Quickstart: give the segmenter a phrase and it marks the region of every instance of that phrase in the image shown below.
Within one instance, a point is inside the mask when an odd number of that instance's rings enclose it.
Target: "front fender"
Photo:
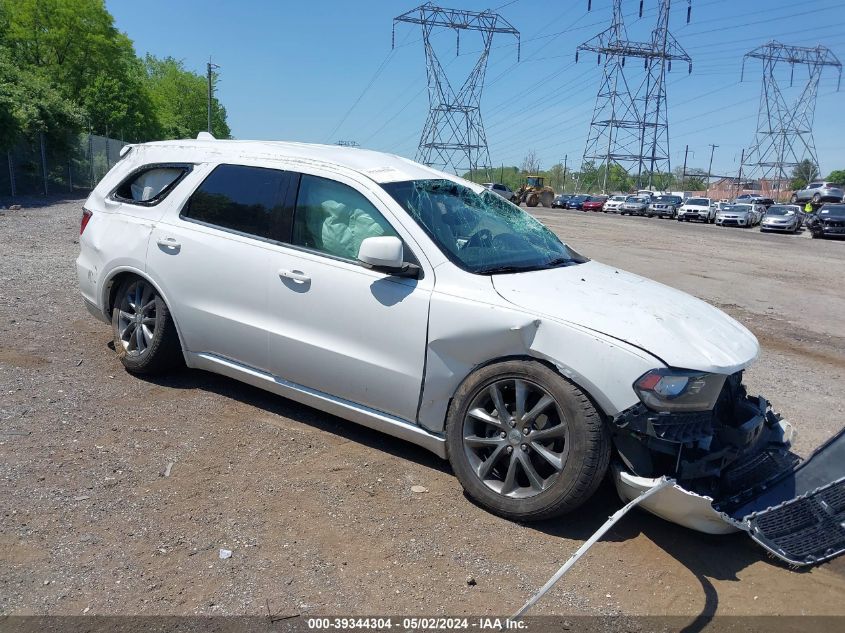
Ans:
[[[587,329],[545,318],[539,318],[518,308],[491,304],[484,305],[473,299],[434,292],[431,303],[425,375],[418,413],[418,423],[429,431],[440,433],[444,431],[449,403],[460,385],[475,369],[496,360],[512,357],[533,357],[550,363],[565,377],[587,393],[605,414],[611,417],[639,402],[632,388],[633,382],[646,371],[663,365],[658,359],[635,347]]]

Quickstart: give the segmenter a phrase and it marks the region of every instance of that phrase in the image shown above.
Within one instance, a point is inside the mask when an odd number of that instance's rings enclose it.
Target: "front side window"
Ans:
[[[218,165],[189,199],[182,211],[181,217],[252,236],[279,241],[284,240],[283,228],[285,221],[284,201],[290,177],[288,172],[278,170],[238,165]]]
[[[467,187],[448,180],[433,179],[389,183],[381,185],[424,230],[450,260],[463,269],[478,274],[488,274],[527,271],[581,263],[588,261],[562,243],[557,236],[530,215],[501,197],[484,190],[480,195]]]
[[[397,236],[396,232],[378,210],[360,193],[347,185],[328,179],[302,174],[300,182],[294,218],[292,243],[336,257],[353,260],[357,258],[361,242],[368,237]]]

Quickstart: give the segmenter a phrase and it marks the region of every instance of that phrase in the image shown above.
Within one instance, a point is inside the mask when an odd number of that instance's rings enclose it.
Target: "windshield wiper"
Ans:
[[[539,269],[539,267],[535,265],[529,266],[523,266],[503,265],[501,266],[497,266],[481,269],[474,272],[477,274],[498,274],[513,273],[533,271]]]
[[[573,265],[579,262],[571,258],[566,258],[562,257],[544,263],[524,266],[504,265],[485,268],[475,271],[478,274],[500,274],[526,272],[541,270],[563,266]]]
[[[550,268],[564,266],[573,265],[579,262],[575,261],[577,260],[567,257],[562,257],[551,260],[544,265]]]

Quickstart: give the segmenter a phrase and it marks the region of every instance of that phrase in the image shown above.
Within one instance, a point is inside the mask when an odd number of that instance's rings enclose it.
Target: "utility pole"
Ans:
[[[712,166],[715,148],[719,146],[714,144],[710,144],[711,149],[711,153],[709,163],[707,175],[707,185],[706,192],[709,198],[710,182],[712,170]]]
[[[397,22],[421,25],[427,68],[429,103],[429,112],[421,135],[416,160],[446,171],[451,167],[456,173],[483,169],[490,176],[491,169],[488,145],[480,110],[480,102],[493,36],[498,33],[515,36],[518,44],[517,55],[519,60],[519,32],[500,15],[489,10],[480,12],[443,8],[428,2],[395,18],[393,22],[395,43],[395,26]],[[459,53],[461,31],[478,31],[482,37],[482,47],[478,59],[459,90],[454,90],[434,48],[433,35],[442,27],[454,30],[457,37],[457,52]]]
[[[567,163],[568,155],[569,154],[565,155],[563,163],[564,163],[563,174],[563,193],[567,192],[566,191],[567,168]]]
[[[760,59],[763,63],[763,78],[756,133],[754,144],[745,152],[740,171],[743,165],[748,168],[746,178],[753,178],[775,184],[771,198],[778,198],[784,181],[789,181],[792,170],[807,158],[818,169],[818,160],[812,132],[818,90],[821,74],[826,67],[831,67],[838,71],[837,91],[841,83],[842,65],[835,55],[826,47],[819,45],[813,48],[785,45],[774,40],[747,53],[743,58],[742,82],[746,59]],[[779,80],[775,72],[778,63],[788,64],[791,69],[789,87],[793,82],[794,66],[807,66],[808,76],[800,95],[794,103],[787,103],[784,93],[787,87],[784,80]]]
[[[575,61],[579,61],[579,53],[589,51],[597,53],[597,62],[603,65],[603,76],[598,93],[581,164],[605,165],[605,179],[612,164],[617,164],[629,174],[636,170],[638,187],[642,187],[642,173],[647,170],[649,186],[656,172],[671,173],[666,92],[666,74],[671,70],[672,60],[685,61],[691,74],[692,60],[668,29],[670,0],[658,0],[658,18],[650,40],[645,42],[628,41],[622,14],[622,0],[612,0],[612,20],[610,26],[593,38],[577,47]],[[635,77],[635,71],[625,64],[632,58],[644,59],[644,77]],[[687,23],[690,19],[691,0],[687,0]],[[643,13],[643,0],[638,10],[641,18]],[[593,3],[588,0],[588,12]]]
[[[682,174],[682,189],[686,189],[686,175],[687,162],[689,149],[688,143],[685,147],[684,160]]]
[[[212,131],[212,109],[213,87],[213,70],[220,68],[220,66],[209,61],[207,64],[207,130],[210,135]]]

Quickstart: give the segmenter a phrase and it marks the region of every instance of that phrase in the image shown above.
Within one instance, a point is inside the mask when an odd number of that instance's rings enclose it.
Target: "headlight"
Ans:
[[[642,402],[650,409],[661,412],[706,411],[714,407],[726,379],[725,375],[678,369],[667,368],[650,370],[634,383],[633,388]]]

